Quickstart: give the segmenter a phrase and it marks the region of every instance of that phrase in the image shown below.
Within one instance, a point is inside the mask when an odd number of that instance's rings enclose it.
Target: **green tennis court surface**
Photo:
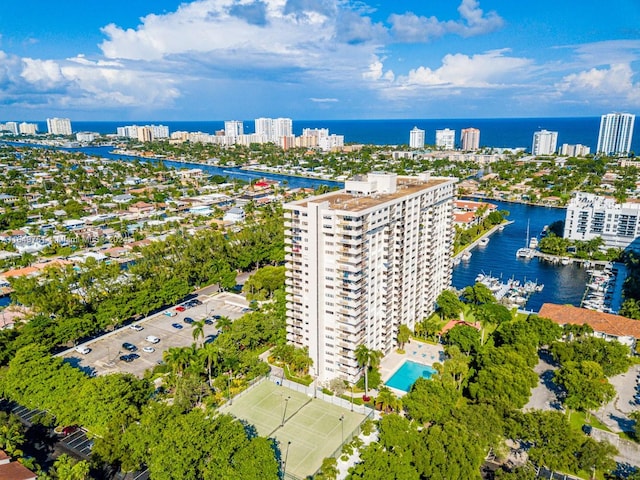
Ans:
[[[305,394],[277,385],[270,381],[263,381],[239,398],[233,400],[233,405],[227,404],[220,408],[221,413],[229,413],[255,426],[259,435],[274,438],[279,442],[283,465],[286,460],[286,473],[302,479],[316,472],[325,457],[332,455],[364,419],[365,415],[309,397]]]

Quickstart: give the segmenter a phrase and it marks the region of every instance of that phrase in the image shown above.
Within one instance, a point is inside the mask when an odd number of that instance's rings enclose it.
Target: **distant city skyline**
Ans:
[[[534,7],[507,0],[459,0],[455,2],[357,2],[333,0],[190,0],[159,0],[152,2],[109,1],[109,8],[86,9],[86,2],[29,0],[5,4],[0,19],[0,121],[57,117],[78,120],[197,120],[278,117],[309,119],[489,118],[594,116],[610,111],[636,112],[640,107],[640,37],[639,32],[640,6],[636,0],[611,0],[604,9],[596,0],[558,2],[539,0]]]

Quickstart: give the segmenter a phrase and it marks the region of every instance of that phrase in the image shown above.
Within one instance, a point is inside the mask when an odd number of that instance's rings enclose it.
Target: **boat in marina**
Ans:
[[[525,247],[524,247],[517,250],[516,255],[517,258],[527,259],[531,259],[535,255],[535,251],[529,248]]]
[[[561,264],[566,266],[567,264],[568,266],[571,261],[570,258],[565,256],[566,257],[561,257],[560,262]]]
[[[532,249],[536,249],[539,243],[537,238],[532,236],[529,242],[529,248]]]
[[[481,246],[486,246],[489,242],[489,238],[487,237],[482,237],[484,238],[480,239],[479,244]]]
[[[465,250],[460,257],[462,261],[469,261],[472,255],[470,251],[469,250]]]

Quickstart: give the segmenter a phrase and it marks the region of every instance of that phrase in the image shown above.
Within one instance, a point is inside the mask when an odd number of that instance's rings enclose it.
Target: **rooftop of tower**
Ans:
[[[452,181],[452,178],[440,177],[414,177],[404,176],[397,178],[396,188],[389,192],[374,191],[367,193],[348,193],[346,189],[310,198],[292,203],[306,208],[310,203],[318,203],[329,202],[329,209],[358,212],[407,196],[412,195],[439,185]],[[363,177],[355,177],[354,180],[361,181]]]

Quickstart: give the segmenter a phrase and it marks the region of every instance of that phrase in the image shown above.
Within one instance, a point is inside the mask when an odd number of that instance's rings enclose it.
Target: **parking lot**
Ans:
[[[89,353],[81,354],[73,348],[58,355],[90,375],[101,375],[117,372],[128,372],[142,378],[146,369],[151,368],[160,362],[164,351],[172,347],[183,347],[193,344],[192,326],[184,321],[188,317],[196,321],[207,317],[222,316],[235,320],[248,311],[248,302],[240,295],[223,292],[210,297],[205,295],[195,297],[202,304],[178,311],[175,306],[134,323],[141,326],[142,330],[137,331],[128,326],[124,327],[82,344],[90,349]],[[121,356],[131,353],[122,346],[126,342],[137,346],[135,353],[140,356],[131,362],[120,360]],[[213,324],[204,326],[204,340],[213,339],[218,332],[213,318]],[[156,336],[160,341],[154,344],[144,339],[149,336]],[[153,352],[144,352],[143,347],[153,347]],[[183,328],[175,328],[174,323]],[[165,315],[170,312],[173,316]]]

